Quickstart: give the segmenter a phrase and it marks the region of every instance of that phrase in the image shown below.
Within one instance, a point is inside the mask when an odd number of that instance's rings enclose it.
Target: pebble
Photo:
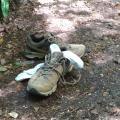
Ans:
[[[104,77],[104,74],[100,74],[101,77]]]
[[[116,46],[118,49],[120,45],[116,45]]]

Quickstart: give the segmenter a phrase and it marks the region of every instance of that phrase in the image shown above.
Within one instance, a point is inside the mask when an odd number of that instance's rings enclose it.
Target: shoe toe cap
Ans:
[[[47,96],[50,94],[52,94],[52,91],[53,93],[56,89],[56,85],[48,84],[46,84],[42,83],[44,84],[39,84],[28,82],[27,90],[29,93],[42,95]]]

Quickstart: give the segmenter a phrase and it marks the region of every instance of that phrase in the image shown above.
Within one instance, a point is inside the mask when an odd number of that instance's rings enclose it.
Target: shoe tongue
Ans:
[[[50,50],[51,54],[55,52],[61,52],[60,47],[56,44],[51,44],[50,46]]]
[[[54,63],[59,62],[60,62],[60,61],[63,57],[63,53],[61,52],[55,52],[51,54],[51,58],[50,62],[54,64]]]

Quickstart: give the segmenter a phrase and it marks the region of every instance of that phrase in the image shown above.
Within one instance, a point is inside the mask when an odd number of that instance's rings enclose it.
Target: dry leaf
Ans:
[[[18,113],[17,113],[13,111],[9,113],[8,113],[11,117],[16,118],[18,117]]]

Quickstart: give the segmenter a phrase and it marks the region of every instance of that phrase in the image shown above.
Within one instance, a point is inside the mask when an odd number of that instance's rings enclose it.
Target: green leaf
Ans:
[[[7,68],[3,66],[0,66],[0,72],[4,72],[7,71]]]
[[[4,17],[7,17],[9,12],[9,0],[1,0],[1,5],[2,13]]]

